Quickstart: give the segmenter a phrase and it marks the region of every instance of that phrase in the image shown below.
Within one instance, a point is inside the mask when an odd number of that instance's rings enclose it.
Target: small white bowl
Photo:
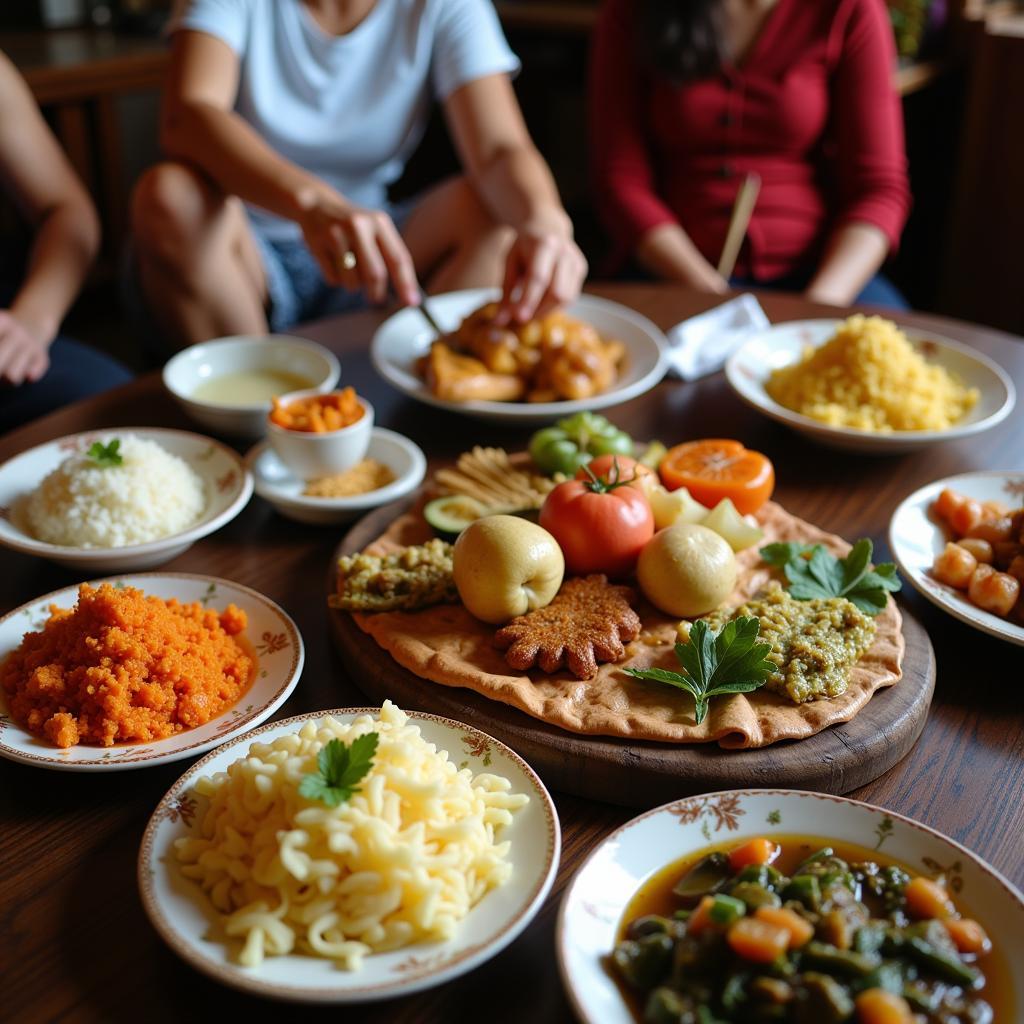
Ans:
[[[556,950],[561,974],[577,1017],[583,1024],[633,1024],[634,1019],[608,967],[625,909],[643,883],[668,864],[721,843],[738,843],[757,836],[810,836],[872,848],[927,877],[948,871],[956,897],[986,928],[994,946],[987,968],[1016,981],[1016,966],[1024,955],[1024,895],[977,855],[932,828],[883,808],[837,796],[787,790],[723,791],[676,801],[640,815],[606,837],[590,854],[569,885],[561,904],[556,937]],[[1010,1005],[998,1020],[1024,1021],[1024,994],[1016,982],[1008,994]]]
[[[377,490],[347,497],[312,497],[304,494],[305,482],[290,473],[266,440],[260,442],[247,453],[245,462],[254,476],[256,493],[273,506],[280,515],[299,522],[322,525],[348,522],[373,509],[404,497],[420,485],[426,472],[426,459],[421,449],[412,441],[400,434],[374,426],[366,455],[389,467],[396,478],[391,483]]]
[[[268,420],[267,427],[269,445],[293,475],[306,481],[346,471],[365,457],[370,440],[374,421],[374,410],[371,404],[360,396],[356,397],[363,409],[363,415],[349,426],[320,433],[288,429]],[[319,394],[316,390],[304,390],[282,395],[280,401],[282,406]]]
[[[322,394],[334,388],[340,376],[340,365],[336,357],[326,348],[308,340],[284,335],[223,337],[191,346],[171,358],[165,366],[162,375],[165,387],[191,418],[216,432],[239,437],[262,437],[266,432],[266,417],[272,405],[269,400],[239,405],[197,398],[195,392],[204,383],[229,374],[268,371],[291,374],[306,380],[311,390]],[[296,391],[295,385],[282,390]]]
[[[835,320],[807,320],[777,324],[749,338],[726,364],[726,375],[729,383],[741,399],[765,415],[794,429],[817,443],[838,449],[877,455],[905,453],[974,435],[990,429],[1005,419],[1013,409],[1016,397],[1014,385],[1008,374],[991,359],[965,345],[920,329],[899,325],[911,343],[931,363],[941,366],[959,378],[967,386],[979,389],[979,400],[961,421],[944,430],[879,433],[828,425],[782,406],[767,393],[766,384],[773,370],[801,361],[806,347],[820,347],[833,336],[841,321]]]
[[[32,448],[0,465],[0,544],[21,552],[45,558],[54,563],[84,573],[125,572],[149,569],[162,565],[184,552],[197,540],[215,531],[237,516],[248,502],[253,490],[253,480],[237,452],[208,437],[181,430],[145,427],[122,427],[95,431],[63,437]],[[206,496],[206,506],[198,521],[186,530],[149,542],[109,548],[70,547],[48,543],[32,537],[23,520],[23,504],[47,474],[58,467],[71,453],[87,449],[94,441],[129,435],[158,443],[168,452],[183,459],[202,479]]]

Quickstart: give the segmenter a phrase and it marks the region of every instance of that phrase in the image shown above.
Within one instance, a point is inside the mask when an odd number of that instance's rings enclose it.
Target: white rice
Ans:
[[[51,544],[84,548],[114,548],[156,540],[187,529],[199,519],[206,505],[203,480],[187,463],[154,442],[128,434],[102,437],[104,445],[119,437],[122,465],[101,467],[83,451],[72,455],[46,476],[27,501],[24,512],[30,532],[38,539]]]

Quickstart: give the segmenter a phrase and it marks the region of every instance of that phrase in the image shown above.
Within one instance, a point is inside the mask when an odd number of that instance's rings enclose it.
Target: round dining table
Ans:
[[[430,990],[393,1000],[331,1010],[286,1006],[235,992],[194,971],[165,947],[145,917],[136,884],[136,860],[145,824],[162,795],[187,766],[185,761],[137,770],[78,774],[0,762],[0,1020],[15,1022],[161,1022],[301,1019],[299,1014],[366,1022],[569,1022],[574,1016],[556,964],[555,940],[559,903],[570,878],[599,843],[637,811],[553,792],[563,829],[561,861],[553,889],[536,918],[509,947],[474,972]],[[949,835],[1024,888],[1024,702],[1018,689],[1024,672],[1024,650],[986,635],[948,616],[905,585],[897,600],[926,627],[938,665],[935,695],[922,735],[909,754],[874,781],[848,794],[910,816]],[[741,403],[719,372],[692,384],[669,377],[648,393],[608,413],[633,436],[675,443],[698,437],[732,436],[770,456],[777,470],[776,499],[792,512],[848,539],[871,537],[878,561],[888,558],[887,527],[898,501],[918,487],[954,473],[987,469],[1024,471],[1024,409],[982,435],[901,456],[867,457],[817,447]],[[269,596],[291,614],[305,638],[306,660],[300,683],[275,718],[369,703],[332,645],[325,595],[329,564],[347,527],[299,525],[282,517],[256,496],[237,518],[166,565],[165,571],[199,572],[238,581]],[[530,430],[483,422],[421,405],[393,390],[376,375],[369,358],[370,339],[385,313],[367,312],[310,323],[293,331],[331,348],[340,358],[343,384],[351,384],[374,404],[378,423],[415,439],[435,466],[476,443],[523,449]],[[200,431],[175,404],[154,372],[98,397],[74,404],[0,437],[0,462],[37,444],[76,432],[109,427],[168,426]],[[589,290],[640,311],[664,329],[722,300],[672,285],[598,285]],[[979,326],[928,315],[898,314],[897,320],[965,343],[998,361],[1019,385],[1024,383],[1024,339]],[[21,554],[0,550],[0,613],[81,579],[65,569]],[[757,296],[774,322],[838,314],[795,296],[765,293]]]

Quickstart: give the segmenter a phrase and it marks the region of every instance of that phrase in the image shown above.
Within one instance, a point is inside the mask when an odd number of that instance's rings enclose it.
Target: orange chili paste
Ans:
[[[0,664],[0,680],[12,716],[21,726],[61,747],[84,743],[108,746],[119,742],[151,742],[204,724],[238,701],[254,677],[255,661],[234,638],[248,625],[245,612],[230,604],[221,614],[195,603],[185,605],[105,583],[96,588],[82,584],[75,609],[50,608],[50,616],[42,630],[26,633],[20,645]]]

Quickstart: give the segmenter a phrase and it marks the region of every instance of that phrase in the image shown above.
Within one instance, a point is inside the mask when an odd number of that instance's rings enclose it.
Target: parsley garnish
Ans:
[[[637,678],[661,682],[687,691],[694,697],[696,723],[702,723],[707,713],[710,699],[721,695],[750,692],[762,686],[776,667],[766,659],[771,650],[770,643],[758,641],[760,622],[755,617],[739,617],[728,622],[717,634],[711,631],[708,622],[702,619],[692,624],[688,643],[675,644],[675,654],[685,671],[681,673],[655,668],[643,670],[628,668],[623,671]]]
[[[98,441],[94,442],[87,451],[87,456],[101,467],[106,468],[117,466],[123,464],[123,458],[119,451],[121,441],[118,439],[114,439],[105,445]]]
[[[318,800],[334,808],[360,790],[355,785],[370,771],[378,743],[378,733],[371,732],[359,737],[350,744],[332,738],[319,752],[317,759],[319,772],[304,775],[299,787],[299,794],[309,800]]]
[[[894,563],[888,562],[870,568],[873,546],[870,539],[862,538],[856,542],[846,558],[838,559],[819,544],[775,543],[760,549],[762,559],[773,566],[782,568],[789,583],[789,591],[794,599],[805,600],[820,598],[845,597],[866,614],[876,616],[886,607],[889,592],[900,591],[901,585]]]

